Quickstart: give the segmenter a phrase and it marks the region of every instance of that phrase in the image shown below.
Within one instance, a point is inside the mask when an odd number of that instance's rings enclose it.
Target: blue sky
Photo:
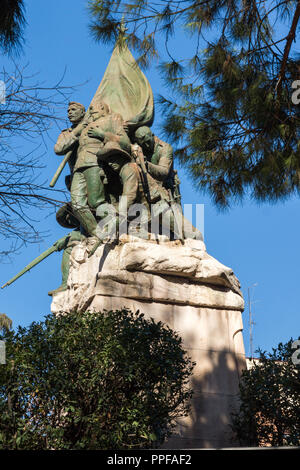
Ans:
[[[194,189],[185,171],[179,167],[183,203],[205,204],[205,241],[209,254],[233,269],[240,281],[246,301],[246,309],[243,315],[245,349],[249,354],[249,339],[247,289],[255,283],[256,287],[252,289],[254,320],[254,350],[258,347],[267,350],[300,334],[299,321],[299,295],[300,267],[299,236],[300,232],[299,199],[293,197],[284,203],[258,205],[248,200],[224,213],[219,212],[208,197]],[[66,68],[64,84],[71,85],[88,82],[77,90],[71,98],[88,106],[101,80],[112,51],[111,47],[94,43],[88,31],[89,18],[85,6],[86,2],[78,0],[52,0],[46,4],[35,0],[26,0],[27,23],[24,52],[15,62],[19,64],[29,64],[29,71],[39,72],[39,80],[50,86],[59,80]],[[59,286],[61,281],[60,269],[61,253],[55,253],[50,257],[10,286],[0,292],[0,311],[12,318],[15,327],[19,324],[23,325],[42,320],[50,311],[51,298],[47,295],[48,291]],[[67,231],[57,224],[53,212],[40,213],[37,228],[42,231],[47,230],[50,234],[42,243],[25,247],[21,253],[13,257],[12,263],[3,264],[0,268],[0,280],[2,285]],[[52,150],[59,131],[54,126],[47,141],[47,151],[43,158],[44,168],[40,179],[50,181],[60,161]],[[155,95],[167,93],[155,64],[146,73]],[[175,39],[174,44],[178,53],[184,53],[188,45],[180,34],[180,39]],[[158,109],[153,130],[160,136]],[[2,58],[3,66],[13,69],[8,58]],[[63,188],[65,178],[61,177],[57,186]]]

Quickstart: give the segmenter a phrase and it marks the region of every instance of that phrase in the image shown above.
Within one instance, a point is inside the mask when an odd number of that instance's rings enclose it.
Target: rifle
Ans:
[[[41,254],[36,258],[15,276],[4,284],[1,288],[2,289],[11,284],[20,277],[28,271],[50,255],[54,252],[60,250],[55,246],[57,242],[57,241],[65,239],[65,242],[69,236],[70,235],[66,235],[63,239],[60,239],[56,241],[53,245]]]
[[[178,238],[182,243],[184,239],[184,231],[183,233],[184,221],[185,220],[180,203],[179,205],[174,196],[171,189],[168,189],[170,207],[173,213],[174,219],[174,232],[178,237]]]
[[[72,154],[73,150],[71,150],[67,152],[64,158],[60,164],[50,183],[49,187],[54,187],[59,177],[65,166]]]
[[[139,158],[139,166],[141,170],[142,182],[143,187],[145,192],[146,199],[148,200],[149,204],[151,204],[151,198],[148,181],[147,174],[147,170],[144,158],[144,154],[140,148],[137,144],[134,144],[134,156]]]

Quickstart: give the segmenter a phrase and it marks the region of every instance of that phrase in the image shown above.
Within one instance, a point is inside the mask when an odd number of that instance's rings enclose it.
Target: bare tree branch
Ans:
[[[41,181],[41,172],[44,167],[41,160],[48,153],[46,138],[51,127],[56,126],[61,127],[61,122],[66,120],[63,117],[70,96],[74,88],[63,85],[61,80],[52,87],[45,86],[37,81],[35,75],[26,74],[27,66],[21,70],[16,65],[12,74],[3,69],[0,73],[0,77],[6,88],[5,96],[0,104],[0,236],[10,244],[9,248],[3,247],[0,252],[0,256],[6,256],[10,252],[16,250],[25,243],[39,242],[44,234],[40,233],[37,228],[37,210],[43,210],[60,206],[65,198],[64,190],[53,192],[46,183]]]

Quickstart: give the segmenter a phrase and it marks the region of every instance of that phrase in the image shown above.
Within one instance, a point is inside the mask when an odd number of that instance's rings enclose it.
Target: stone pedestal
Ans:
[[[196,364],[192,381],[193,390],[192,409],[190,416],[179,422],[175,433],[165,446],[170,449],[181,448],[225,447],[234,445],[230,424],[231,420],[230,415],[237,405],[238,382],[242,370],[245,366],[245,355],[242,334],[243,325],[241,315],[244,305],[239,283],[231,269],[223,265],[207,254],[204,243],[196,240],[185,240],[184,246],[180,241],[171,242],[161,237],[157,240],[143,240],[139,238],[124,237],[117,246],[107,244],[100,247],[92,257],[88,258],[90,247],[84,242],[74,247],[71,256],[71,263],[67,290],[54,295],[51,309],[54,314],[64,314],[74,310],[87,311],[100,311],[127,307],[134,311],[139,310],[157,321],[162,321],[178,332],[182,338],[184,347]]]

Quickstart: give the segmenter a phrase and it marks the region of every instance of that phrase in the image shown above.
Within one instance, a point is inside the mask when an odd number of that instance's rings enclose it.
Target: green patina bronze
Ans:
[[[149,82],[137,64],[134,58],[128,48],[125,41],[120,38],[113,52],[109,63],[102,80],[90,105],[95,105],[100,102],[104,102],[108,104],[113,112],[120,114],[126,123],[128,128],[129,133],[141,126],[149,126],[153,123],[154,115],[154,106],[153,93]]]
[[[14,282],[24,274],[29,271],[38,264],[53,253],[62,250],[66,245],[68,239],[68,235],[67,235],[58,240],[50,247],[36,258],[11,279],[4,284],[1,288],[5,288],[5,287],[10,285]]]
[[[173,150],[171,146],[154,135],[150,128],[154,118],[154,104],[151,86],[127,47],[124,31],[122,30],[102,80],[87,110],[81,103],[69,102],[68,115],[71,125],[60,133],[54,148],[56,154],[64,157],[50,184],[52,188],[68,162],[70,173],[65,179],[66,185],[70,193],[70,201],[61,207],[57,213],[57,222],[64,227],[75,229],[66,236],[59,240],[5,285],[8,285],[30,269],[54,251],[64,250],[62,264],[62,285],[48,295],[67,289],[70,255],[74,245],[87,237],[94,238],[94,246],[89,256],[93,254],[104,238],[99,235],[99,223],[107,205],[112,204],[115,209],[111,225],[119,227],[131,205],[135,203],[142,203],[147,209],[146,225],[150,230],[150,217],[156,217],[159,221],[162,214],[167,214],[171,231],[180,239],[192,236],[197,230],[183,217],[178,175],[173,166]],[[163,222],[160,222],[160,234],[164,231]],[[178,233],[184,221],[185,230]]]

